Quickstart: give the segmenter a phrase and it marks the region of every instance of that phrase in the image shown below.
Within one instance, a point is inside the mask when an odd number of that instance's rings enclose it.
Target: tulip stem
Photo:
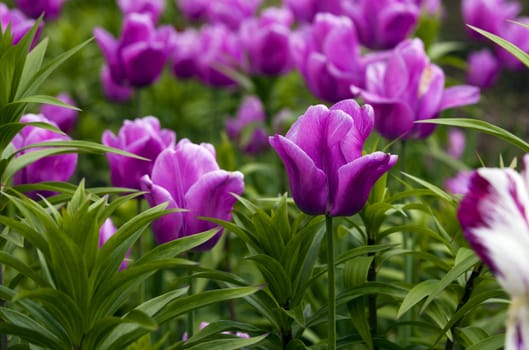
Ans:
[[[335,286],[335,276],[334,237],[332,219],[328,214],[326,217],[327,251],[328,283],[328,350],[336,350],[336,306],[335,293],[336,295]]]

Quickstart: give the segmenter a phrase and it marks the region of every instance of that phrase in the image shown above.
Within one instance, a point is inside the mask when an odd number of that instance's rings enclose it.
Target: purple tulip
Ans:
[[[22,38],[34,25],[35,21],[26,17],[22,12],[17,9],[10,10],[4,3],[0,3],[0,24],[3,33],[9,24],[11,27],[11,33],[13,37],[13,45],[16,45]],[[35,46],[38,40],[41,31],[43,26],[42,21],[32,42],[31,47]]]
[[[526,301],[529,294],[529,276],[527,268],[527,257],[529,253],[529,185],[528,178],[529,154],[523,157],[524,171],[520,174],[509,168],[498,169],[484,168],[476,170],[470,179],[469,189],[461,202],[458,212],[458,217],[464,234],[470,245],[483,262],[487,264],[495,275],[498,281],[511,297],[512,301],[510,307],[505,340],[505,350],[519,350],[526,349],[529,345],[529,308]]]
[[[426,14],[431,16],[432,15],[438,14],[442,8],[441,7],[441,0],[411,0],[411,2],[418,6],[421,9],[426,12]]]
[[[118,0],[118,5],[123,13],[126,15],[133,13],[137,13],[144,14],[148,15],[153,23],[157,23],[164,9],[165,1],[163,0]]]
[[[206,18],[207,11],[208,9],[208,5],[210,0],[177,0],[177,5],[181,12],[183,16],[192,21],[202,20]]]
[[[222,25],[207,25],[202,27],[199,37],[197,53],[201,53],[196,56],[197,73],[200,80],[209,85],[223,87],[236,85],[234,77],[230,75],[229,71],[236,71],[240,69],[242,65],[242,48],[238,35]]]
[[[507,20],[513,19],[521,12],[521,7],[519,3],[515,1],[503,0],[462,0],[462,10],[463,20],[465,24],[468,24],[495,34],[500,34],[502,28]],[[475,39],[488,40],[475,31],[468,29],[467,32],[469,36]]]
[[[117,229],[110,218],[107,218],[101,227],[99,233],[99,248],[100,248],[114,235],[117,230]],[[127,267],[128,263],[128,256],[129,258],[131,253],[130,250],[126,253],[125,259],[122,262],[119,268],[120,271],[123,270]]]
[[[369,64],[366,70],[366,88],[362,89],[353,86],[352,90],[355,95],[359,95],[376,110],[375,128],[383,136],[389,139],[400,137],[407,139],[412,138],[424,138],[430,135],[435,129],[434,124],[414,124],[418,120],[436,118],[442,110],[475,103],[479,100],[479,89],[472,86],[456,86],[445,89],[445,77],[441,68],[436,65],[431,64],[424,51],[423,43],[418,39],[411,39],[403,42],[394,49],[393,54],[384,59]]]
[[[444,187],[451,193],[455,195],[462,195],[466,194],[469,188],[470,179],[474,171],[459,171],[455,177],[450,178],[446,179],[444,183]]]
[[[54,105],[45,104],[40,107],[40,113],[44,115],[47,119],[55,123],[63,132],[67,133],[71,132],[76,121],[78,116],[78,111],[71,109],[58,106]],[[75,103],[68,93],[61,93],[56,97],[61,101],[72,106],[75,106]]]
[[[312,22],[315,16],[319,13],[329,13],[333,14],[338,15],[342,14],[342,4],[343,0],[328,0],[324,1],[316,0],[284,0],[284,4],[291,10],[295,17],[298,22],[303,23],[308,23]]]
[[[77,163],[77,153],[49,156],[35,161],[19,171],[14,176],[13,181],[14,185],[25,184],[29,184],[52,181],[68,181],[75,171]],[[57,133],[53,131],[34,126],[26,126],[16,135],[12,141],[14,148],[19,149],[31,145],[48,141],[68,141],[72,139],[69,136]],[[56,127],[57,125],[43,116],[43,115],[27,114],[20,119],[21,123],[38,122],[48,123]],[[48,191],[41,192],[32,192],[27,195],[36,198],[38,194],[45,196],[54,194]],[[23,154],[37,150],[42,149],[42,147],[37,148],[33,148],[20,152]]]
[[[266,118],[263,106],[260,100],[254,96],[245,97],[238,110],[235,118],[226,120],[226,131],[231,140],[235,140],[246,153],[255,154],[268,147],[268,136],[264,128],[264,123]],[[246,134],[250,135],[246,139],[242,136]]]
[[[298,207],[304,212],[311,215],[326,214],[332,216],[350,216],[361,210],[368,198],[371,189],[380,176],[393,167],[397,161],[398,156],[379,152],[362,156],[363,145],[372,130],[374,121],[373,109],[368,104],[362,108],[353,100],[344,100],[334,105],[329,109],[322,105],[312,106],[293,124],[285,137],[278,135],[270,137],[270,143],[282,160],[288,174],[292,196]]]
[[[130,100],[134,93],[134,90],[130,87],[126,85],[121,85],[113,81],[108,65],[104,65],[101,71],[100,78],[103,89],[104,94],[109,100],[117,102],[122,102]]]
[[[311,27],[304,27],[294,34],[291,39],[293,59],[305,80],[308,87],[315,96],[327,101],[334,102],[351,97],[350,85],[358,85],[363,86],[364,70],[364,63],[361,58],[359,46],[354,26],[350,19],[346,17],[326,13],[317,15]]]
[[[408,36],[413,30],[418,20],[420,13],[419,7],[415,4],[405,0],[360,0],[358,1],[344,2],[344,13],[353,20],[356,28],[360,42],[368,48],[377,49],[389,49],[394,47]]]
[[[448,132],[448,144],[447,153],[452,157],[456,159],[460,159],[463,153],[465,148],[466,140],[465,133],[460,129],[455,128],[451,128]]]
[[[168,148],[159,155],[155,162],[151,176],[145,175],[141,180],[141,190],[148,192],[145,196],[151,207],[166,202],[169,208],[177,208],[186,209],[186,211],[168,214],[154,221],[152,227],[157,242],[161,244],[172,240],[202,232],[219,226],[211,222],[199,219],[199,217],[207,217],[227,220],[231,220],[231,212],[236,201],[232,193],[241,195],[244,188],[243,175],[239,172],[230,172],[220,169],[216,161],[215,149],[209,144],[195,144],[184,138],[173,148]],[[213,247],[221,235],[222,230],[209,241],[196,248],[198,250],[207,250]]]
[[[57,18],[61,14],[62,7],[66,0],[15,0],[16,4],[19,9],[26,15],[31,18],[38,18],[44,12],[44,18],[48,20]]]
[[[193,29],[186,29],[186,30],[175,35],[173,44],[171,49],[169,61],[170,61],[173,73],[177,77],[181,79],[189,79],[197,75],[197,58],[199,54],[199,33]]]
[[[253,17],[262,0],[216,0],[214,1],[210,1],[207,7],[206,17],[209,23],[218,24],[222,24],[233,30],[237,30],[244,19]]]
[[[497,80],[499,76],[501,68],[497,58],[495,56],[490,50],[486,49],[481,50],[470,54],[468,58],[468,69],[466,79],[467,83],[483,89],[491,88]]]
[[[101,28],[96,28],[94,31],[95,38],[102,51],[108,66],[112,79],[116,85],[129,85],[133,87],[142,87],[150,85],[159,77],[161,73],[168,55],[168,48],[169,38],[167,30],[156,29],[149,15],[143,14],[133,13],[125,17],[121,36],[118,40],[114,39],[108,32]]]
[[[529,52],[529,30],[523,26],[515,23],[505,22],[500,31],[499,36],[513,44],[525,52]],[[518,59],[509,52],[499,46],[495,46],[495,50],[498,59],[503,66],[511,70],[520,70],[525,69],[525,65]],[[525,25],[529,25],[529,17],[522,17],[514,19],[514,20]]]
[[[290,29],[293,19],[292,15],[288,10],[279,8],[268,8],[262,14],[260,18],[252,18],[244,21],[241,26],[239,31],[242,44],[245,50],[251,72],[255,74],[276,75],[282,74],[291,69],[292,63],[289,44],[290,33]]]
[[[166,129],[161,129],[158,119],[151,116],[131,121],[126,119],[117,136],[107,129],[103,134],[102,141],[104,145],[123,150],[142,157],[149,159],[149,161],[123,156],[111,153],[107,153],[107,158],[110,164],[111,176],[112,185],[116,187],[125,187],[135,189],[140,189],[140,178],[146,174],[150,174],[153,168],[153,162],[162,151],[167,148],[173,147],[176,139],[176,135],[173,131]]]

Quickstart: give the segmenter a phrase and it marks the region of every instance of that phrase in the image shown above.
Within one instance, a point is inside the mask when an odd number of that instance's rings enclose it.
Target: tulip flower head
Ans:
[[[16,4],[19,9],[26,15],[31,18],[37,19],[41,14],[44,14],[44,18],[48,20],[57,18],[61,14],[62,7],[66,0],[15,0]]]
[[[158,119],[151,116],[132,121],[126,120],[117,135],[108,130],[103,133],[102,142],[104,145],[123,150],[151,160],[147,161],[119,155],[111,153],[107,153],[107,158],[110,164],[112,186],[125,187],[135,189],[140,189],[140,178],[146,174],[150,174],[153,167],[153,163],[157,156],[165,149],[169,147],[173,147],[176,139],[176,135],[173,131],[166,129],[161,129]]]
[[[315,17],[318,13],[330,13],[336,15],[342,14],[342,0],[328,0],[324,1],[316,0],[284,0],[285,6],[289,8],[292,12],[299,23],[308,23],[312,22]]]
[[[173,73],[177,78],[184,79],[189,79],[195,77],[197,74],[197,57],[199,54],[199,47],[198,43],[199,37],[199,33],[193,29],[185,29],[187,30],[175,34],[171,49],[169,60],[172,68]]]
[[[267,134],[264,128],[264,123],[266,118],[263,106],[260,100],[254,96],[247,96],[243,101],[238,109],[236,117],[231,119],[226,120],[226,131],[231,140],[235,140],[244,151],[250,154],[254,154],[260,152],[268,146],[267,138]],[[246,140],[243,139],[243,135],[249,130],[249,136]]]
[[[233,30],[237,30],[242,22],[246,19],[254,16],[262,0],[216,0],[214,1],[210,1],[207,7],[206,15],[208,23],[217,24],[222,24]]]
[[[503,0],[463,0],[461,4],[462,8],[463,21],[465,23],[495,34],[500,34],[506,22],[515,18],[521,12],[521,6],[517,1]],[[467,34],[474,39],[483,40],[488,40],[480,34],[468,28]]]
[[[104,94],[109,100],[116,102],[122,102],[130,100],[134,93],[134,89],[126,85],[122,85],[115,82],[112,77],[108,66],[104,65],[101,70],[100,77],[101,82]]]
[[[3,33],[9,25],[11,28],[11,33],[13,37],[13,45],[16,45],[28,31],[32,28],[35,23],[35,21],[26,17],[20,10],[16,9],[9,9],[4,3],[0,3],[0,26]],[[42,27],[42,21],[32,42],[32,47],[36,46]]]
[[[163,0],[118,0],[118,5],[123,13],[126,15],[133,13],[137,13],[146,14],[150,17],[153,23],[157,23],[164,9],[165,1]]]
[[[372,130],[374,121],[373,109],[368,105],[361,107],[353,100],[344,100],[334,105],[329,109],[322,105],[312,106],[295,122],[285,136],[277,135],[270,137],[270,143],[284,163],[289,179],[292,196],[298,207],[304,212],[311,215],[350,216],[360,211],[366,202],[370,192],[378,178],[391,169],[397,161],[398,156],[379,152],[362,156],[363,145]]]
[[[529,25],[529,17],[521,17],[513,19],[513,20],[524,25],[522,25],[515,23],[507,22],[501,27],[499,35],[500,36],[525,52],[529,52],[529,31],[525,26]],[[495,46],[495,52],[501,65],[511,70],[520,70],[525,69],[525,65],[521,61],[506,50],[499,46]]]
[[[45,104],[41,106],[40,111],[47,119],[54,122],[63,132],[67,133],[71,132],[76,121],[78,116],[78,111],[60,106]],[[68,93],[61,93],[56,97],[61,101],[71,106],[75,106],[75,103]]]
[[[459,171],[456,176],[446,179],[444,183],[444,187],[451,193],[455,195],[463,195],[467,193],[469,187],[470,179],[473,174],[473,171]]]
[[[476,86],[480,88],[485,89],[492,87],[499,77],[501,66],[499,61],[491,51],[487,49],[484,49],[470,54],[468,58],[468,69],[466,77],[466,81],[468,84]]]
[[[153,83],[160,76],[169,52],[168,45],[170,38],[167,30],[161,28],[157,30],[149,15],[136,13],[125,16],[121,37],[117,40],[110,34],[102,28],[96,28],[94,31],[95,38],[103,53],[113,82],[117,85],[129,86],[138,88],[147,86]]]
[[[117,230],[117,229],[110,218],[107,218],[101,227],[99,233],[99,248],[101,248],[114,234]],[[125,259],[122,262],[119,268],[120,271],[126,268],[128,264],[127,260],[131,253],[130,250],[126,253]]]
[[[394,139],[400,137],[407,139],[414,138],[424,138],[430,135],[435,129],[434,124],[414,124],[418,120],[436,118],[440,112],[446,109],[476,103],[479,99],[479,88],[464,85],[445,88],[445,76],[441,68],[431,63],[425,53],[423,43],[418,39],[410,39],[401,43],[394,49],[393,54],[388,56],[384,59],[370,63],[366,69],[366,85],[364,90],[356,86],[350,87],[353,93],[362,97],[365,102],[371,104],[376,112],[375,128],[383,136],[389,139]]]
[[[521,174],[510,168],[499,169],[483,168],[476,171],[471,175],[468,191],[462,201],[458,210],[458,217],[465,236],[471,246],[484,263],[488,265],[500,284],[511,297],[512,301],[510,306],[505,343],[505,350],[520,350],[527,349],[529,345],[529,320],[527,316],[529,312],[529,276],[527,268],[527,257],[529,253],[529,183],[528,178],[529,155],[525,155],[523,159],[524,168]]]
[[[168,203],[168,209],[177,208],[184,209],[185,211],[168,214],[154,221],[152,227],[156,241],[161,244],[182,237],[199,233],[217,227],[214,223],[200,219],[198,217],[207,217],[225,220],[230,220],[232,210],[236,200],[232,193],[241,195],[244,188],[243,174],[239,172],[230,172],[220,169],[217,163],[215,151],[211,144],[195,144],[184,138],[173,148],[167,148],[158,157],[154,163],[152,174],[143,176],[141,180],[141,190],[148,192],[145,196],[150,205],[154,206],[163,203]],[[220,237],[222,229],[213,238],[195,249],[200,250],[207,250],[214,246]]]
[[[72,153],[70,154],[63,154],[45,157],[35,161],[19,171],[14,176],[13,181],[14,185],[25,184],[30,184],[51,181],[68,181],[75,171],[77,164],[77,154]],[[26,126],[13,138],[12,143],[15,149],[19,149],[31,145],[48,141],[67,141],[72,139],[69,136],[57,133],[53,131],[34,126]],[[48,123],[56,127],[58,126],[41,115],[28,114],[21,117],[21,123],[38,122]],[[53,193],[46,191],[47,192],[31,193],[27,195],[36,198],[38,194],[45,196],[52,195]],[[32,148],[21,152],[23,154],[43,148]]]

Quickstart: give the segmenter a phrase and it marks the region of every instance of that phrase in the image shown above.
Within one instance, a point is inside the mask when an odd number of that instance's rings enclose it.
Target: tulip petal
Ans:
[[[152,224],[153,233],[156,241],[160,244],[176,239],[180,237],[183,224],[183,213],[177,212],[179,213],[173,213],[167,214],[155,220]],[[149,176],[145,174],[140,181],[142,191],[146,191],[145,197],[151,207],[164,203],[168,203],[167,209],[179,208],[179,207],[172,197],[170,193],[162,186],[153,183]]]
[[[300,147],[290,140],[280,135],[276,135],[269,138],[270,143],[282,160],[288,174],[291,192],[294,199],[299,208],[306,213],[313,215],[325,214],[328,195],[328,188],[326,176],[322,170],[317,168],[313,160]]]
[[[201,217],[215,218],[223,220],[230,220],[233,207],[236,203],[236,199],[231,193],[241,195],[244,189],[243,175],[239,172],[229,172],[222,170],[216,170],[208,173],[202,176],[189,190],[186,194],[186,201],[188,205],[189,212],[184,214],[184,219],[185,223],[183,231],[183,235],[187,236],[208,230],[218,226],[214,223],[196,218]],[[208,250],[216,243],[222,232],[222,230],[207,242],[195,249],[199,250]]]
[[[468,190],[459,207],[458,216],[466,238],[479,257],[490,267],[505,290],[513,296],[526,296],[529,292],[529,274],[527,268],[527,253],[529,249],[529,223],[528,219],[529,195],[527,182],[517,173],[512,169],[490,169],[484,168],[476,171],[471,178]]]
[[[527,306],[525,298],[513,298],[510,305],[505,340],[505,350],[526,350],[529,346],[529,306]]]
[[[139,87],[147,86],[156,80],[160,75],[168,55],[164,47],[161,43],[155,43],[141,42],[125,47],[122,51],[122,57],[126,74],[129,82],[132,86]]]
[[[441,110],[473,104],[478,102],[480,98],[480,92],[479,88],[473,86],[465,85],[456,86],[445,89],[440,105]]]
[[[361,157],[345,165],[338,170],[338,185],[334,202],[331,203],[330,216],[349,216],[354,214],[361,210],[367,200],[371,190],[378,178],[393,167],[396,163],[398,159],[397,155],[392,155],[381,152],[377,152]]]

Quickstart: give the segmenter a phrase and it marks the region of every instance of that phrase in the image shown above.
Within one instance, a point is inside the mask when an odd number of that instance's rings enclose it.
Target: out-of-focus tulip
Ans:
[[[254,154],[259,152],[268,147],[268,136],[264,128],[264,124],[266,117],[262,103],[256,96],[247,96],[243,101],[238,109],[236,117],[231,119],[226,120],[226,131],[229,137],[233,140],[235,140],[244,151],[250,154]],[[242,137],[247,134],[246,138]]]
[[[101,227],[99,233],[99,246],[100,248],[109,240],[111,236],[113,236],[117,229],[110,218],[107,218]],[[129,250],[126,254],[125,258],[122,262],[118,270],[122,270],[126,268],[128,264],[127,258],[130,256],[131,252]]]
[[[233,30],[237,30],[242,22],[246,19],[254,16],[260,4],[261,0],[217,0],[213,1],[210,1],[207,8],[206,16],[209,23],[226,25],[228,27]]]
[[[347,98],[352,97],[349,89],[350,85],[363,86],[364,72],[364,63],[361,58],[359,46],[354,25],[348,17],[338,16],[327,13],[319,13],[310,27],[305,27],[294,33],[291,39],[292,55],[295,63],[304,78],[308,87],[315,96],[324,100],[334,102]]]
[[[175,34],[174,40],[171,46],[171,50],[169,58],[173,73],[177,77],[181,79],[188,79],[197,76],[197,58],[199,54],[199,33],[193,29],[186,29],[185,31]]]
[[[519,350],[526,349],[529,344],[529,320],[527,316],[529,312],[529,274],[527,268],[527,257],[529,253],[529,185],[528,178],[529,155],[525,155],[523,159],[524,169],[521,175],[512,169],[506,168],[502,169],[482,168],[474,172],[471,178],[468,190],[462,201],[458,210],[458,217],[464,234],[470,245],[483,262],[488,265],[500,284],[511,297],[512,301],[510,307],[505,340],[505,350]]]
[[[184,138],[173,148],[168,148],[159,155],[154,164],[152,175],[145,175],[141,180],[141,190],[148,192],[145,196],[151,207],[166,202],[169,208],[177,208],[186,209],[187,211],[168,214],[154,221],[152,225],[154,235],[158,243],[164,243],[182,237],[202,232],[217,227],[214,223],[197,218],[200,217],[208,217],[226,220],[230,220],[232,210],[236,200],[232,193],[241,195],[244,188],[243,175],[239,172],[230,172],[220,169],[216,161],[215,149],[209,144],[194,144]],[[214,246],[221,234],[222,230],[209,241],[196,248],[196,250],[207,250]]]
[[[445,76],[441,68],[431,63],[425,53],[422,41],[418,39],[409,39],[398,45],[386,59],[369,64],[366,69],[366,81],[365,90],[354,86],[351,88],[354,94],[360,96],[375,109],[375,128],[383,136],[389,139],[400,137],[407,139],[412,138],[424,138],[430,135],[435,129],[435,124],[416,124],[415,121],[436,118],[442,110],[476,103],[479,99],[479,89],[473,86],[457,86],[445,88]]]
[[[462,0],[462,10],[463,20],[465,24],[468,24],[495,34],[500,34],[502,28],[507,20],[513,19],[521,12],[521,6],[517,1],[503,0]],[[467,32],[469,36],[475,39],[488,40],[475,31],[468,29]]]
[[[48,20],[57,18],[61,14],[62,7],[66,0],[15,0],[16,4],[19,9],[30,18],[37,18],[44,13],[44,18]]]
[[[25,184],[32,184],[41,182],[56,181],[68,181],[75,171],[77,164],[77,154],[74,153],[70,154],[64,154],[45,157],[38,160],[30,164],[16,173],[13,179],[14,185]],[[31,145],[48,141],[67,141],[72,139],[69,136],[57,133],[53,131],[34,126],[26,126],[13,138],[12,143],[15,149],[19,149]],[[23,116],[20,121],[24,123],[35,122],[39,122],[48,123],[56,127],[58,126],[41,115],[28,114]],[[43,147],[33,148],[20,152],[23,154],[37,150]],[[47,191],[38,193],[45,196],[53,194]],[[29,193],[30,197],[36,197],[37,193]]]
[[[358,0],[360,1],[343,2],[344,14],[352,19],[356,28],[360,42],[368,48],[377,49],[389,49],[394,47],[408,36],[412,31],[417,23],[420,13],[420,8],[415,4],[405,0]]]
[[[446,179],[444,183],[445,188],[451,193],[457,195],[463,195],[467,193],[469,187],[470,179],[474,171],[459,171],[454,177]]]
[[[118,5],[123,13],[126,15],[133,13],[137,13],[146,14],[150,17],[153,23],[157,23],[164,8],[165,4],[165,0],[118,0]]]
[[[344,100],[334,105],[329,109],[322,105],[312,106],[292,125],[286,136],[276,135],[270,138],[270,143],[282,160],[288,174],[292,196],[298,207],[307,214],[315,215],[324,214],[332,216],[350,216],[360,211],[366,202],[373,186],[380,176],[392,168],[397,161],[398,156],[379,152],[362,155],[363,144],[372,131],[374,119],[373,109],[368,105],[361,107],[353,100]]]
[[[117,40],[110,34],[102,28],[95,28],[94,33],[96,41],[100,47],[105,58],[113,82],[117,85],[137,87],[142,87],[150,85],[159,78],[168,55],[168,46],[170,39],[167,30],[161,28],[157,30],[149,16],[150,15],[133,13],[125,17],[121,37]]]
[[[47,119],[55,123],[63,132],[67,133],[71,132],[76,121],[78,116],[78,111],[60,106],[45,104],[40,107],[40,113],[44,115]],[[75,103],[68,93],[61,93],[56,97],[61,101],[71,106],[75,106]]]
[[[268,8],[262,13],[260,18],[253,18],[245,20],[242,24],[239,31],[241,39],[246,55],[250,71],[255,74],[276,75],[284,73],[292,67],[292,61],[290,55],[289,36],[290,38],[290,27],[293,21],[292,13],[288,10],[283,8]]]
[[[447,153],[452,157],[456,159],[461,158],[465,148],[466,143],[466,139],[465,134],[461,129],[455,128],[451,128],[448,132],[448,142]]]
[[[208,85],[224,87],[236,85],[236,82],[228,71],[237,71],[241,69],[242,63],[242,46],[238,35],[223,25],[207,25],[202,27],[199,36],[197,53],[199,53],[196,57],[197,71],[199,79]]]
[[[150,174],[153,167],[154,161],[157,157],[164,149],[174,147],[176,136],[173,131],[166,129],[161,129],[158,119],[151,116],[133,120],[135,121],[126,120],[120,129],[117,136],[107,129],[103,134],[102,141],[104,145],[123,150],[142,157],[149,159],[149,161],[123,156],[111,153],[107,153],[107,158],[110,164],[111,178],[112,185],[118,187],[125,187],[135,189],[140,189],[140,178],[146,174]]]
[[[328,0],[324,1],[316,0],[284,0],[284,5],[291,10],[295,17],[298,22],[303,23],[308,23],[312,22],[315,16],[319,13],[329,13],[333,14],[338,15],[342,14],[342,0]]]
[[[103,89],[104,94],[109,100],[117,102],[121,102],[128,101],[134,95],[134,90],[130,87],[126,85],[121,85],[113,81],[108,65],[104,65],[101,71],[100,78]]]
[[[208,8],[208,3],[209,5],[210,0],[177,0],[177,5],[181,12],[183,16],[192,21],[202,20],[205,19]]]
[[[499,75],[501,68],[499,61],[491,51],[487,49],[483,49],[479,51],[471,53],[468,58],[468,68],[466,77],[466,81],[468,84],[476,86],[483,89],[489,88],[494,85]]]
[[[499,36],[513,44],[525,52],[529,52],[529,32],[527,28],[516,23],[506,22],[500,30]],[[512,70],[520,70],[525,69],[525,65],[513,55],[499,46],[495,46],[495,50],[498,59],[503,66]],[[529,17],[521,17],[512,20],[529,26]]]
[[[13,45],[16,45],[28,31],[32,28],[35,23],[35,21],[26,17],[20,10],[16,9],[9,9],[4,3],[0,3],[0,25],[3,32],[9,25],[11,28],[11,33],[13,37]],[[42,28],[42,22],[32,42],[32,47],[36,45]]]

